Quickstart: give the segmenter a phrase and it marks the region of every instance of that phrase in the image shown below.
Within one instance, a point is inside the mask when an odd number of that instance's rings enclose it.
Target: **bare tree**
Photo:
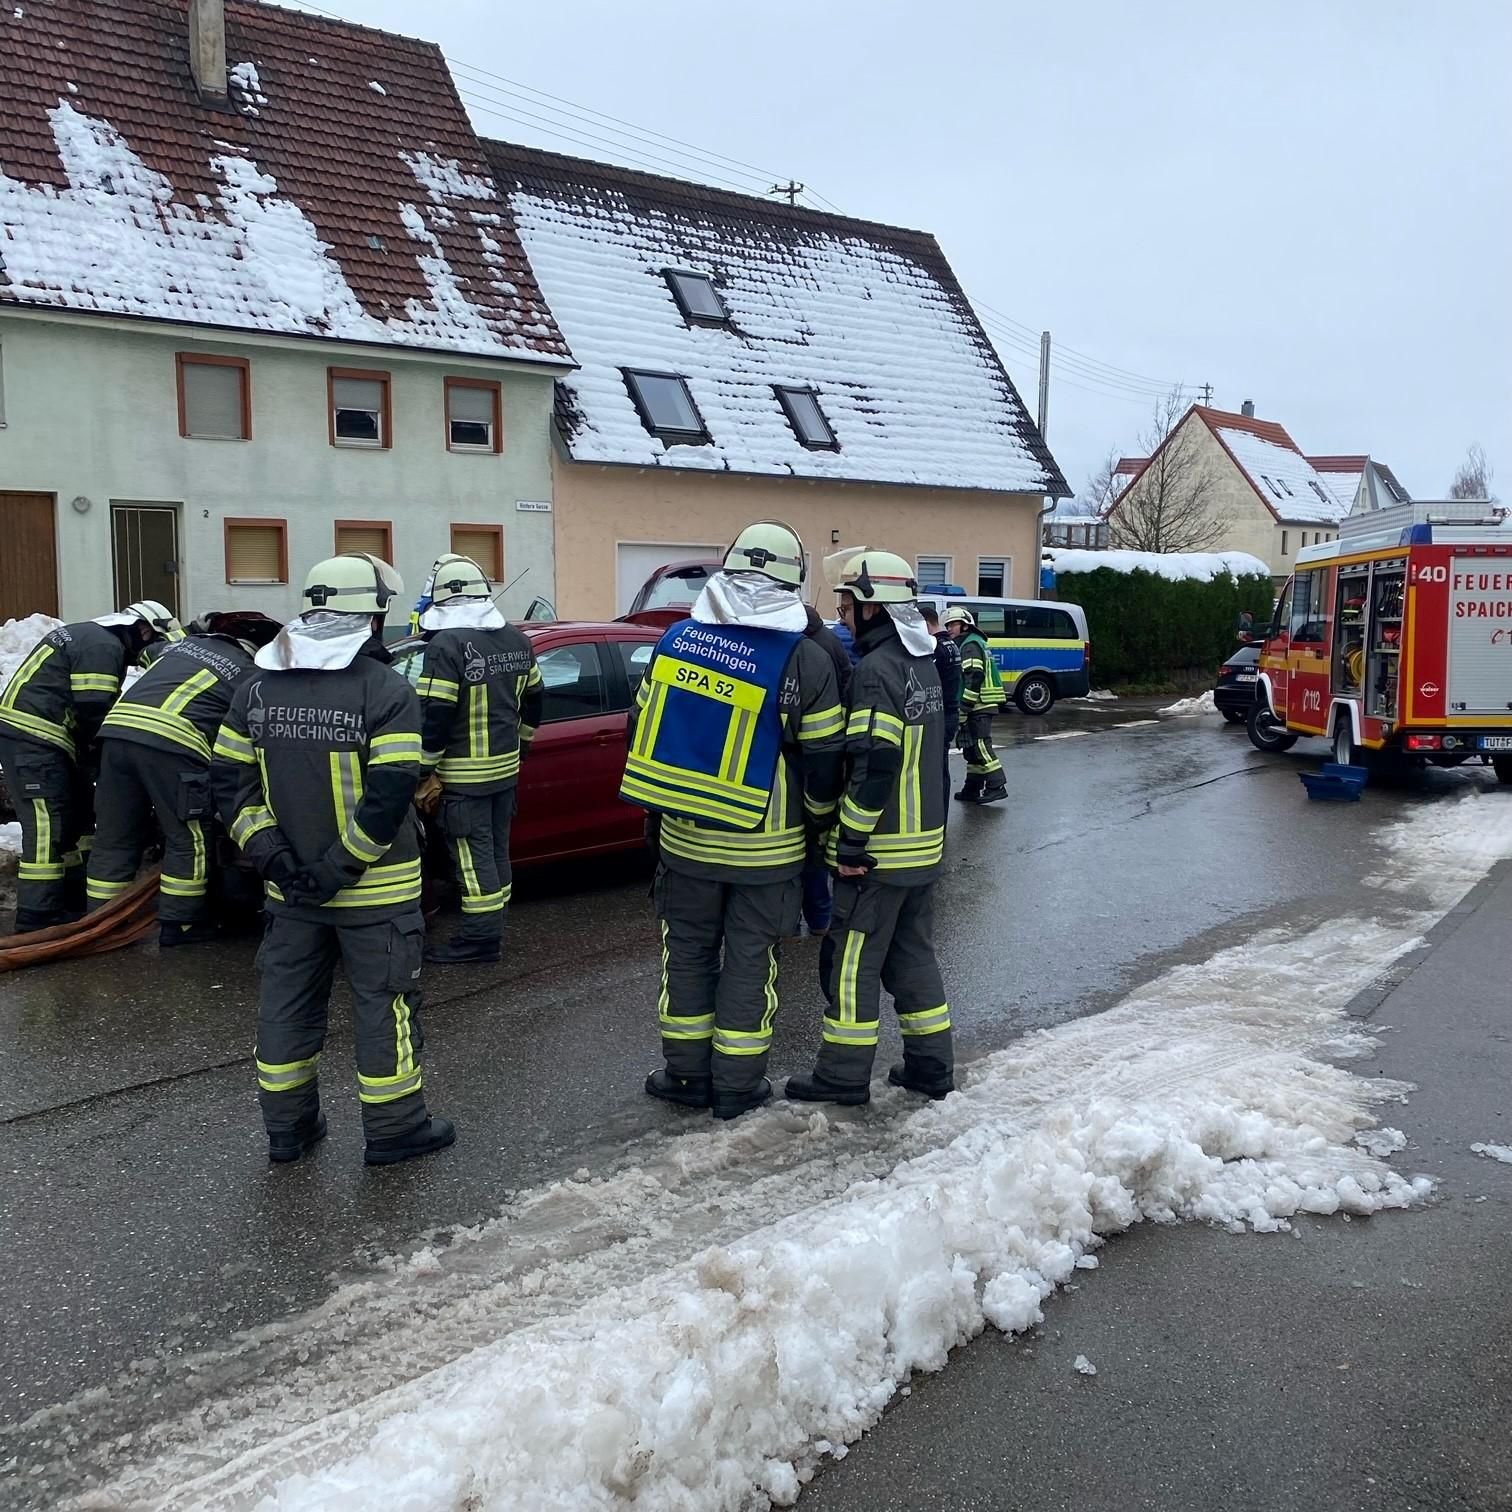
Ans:
[[[1223,525],[1216,515],[1217,489],[1205,459],[1187,435],[1177,436],[1167,445],[1188,410],[1187,400],[1177,388],[1156,402],[1150,427],[1139,439],[1150,460],[1135,483],[1126,488],[1109,520],[1111,545],[1119,548],[1161,553],[1198,551],[1213,546],[1223,535]]]
[[[1088,514],[1105,520],[1121,490],[1128,484],[1128,479],[1117,472],[1118,452],[1111,448],[1090,476],[1082,497]]]
[[[1492,491],[1494,471],[1480,443],[1474,443],[1469,447],[1465,458],[1459,466],[1450,485],[1448,496],[1452,499],[1496,500],[1496,496]]]

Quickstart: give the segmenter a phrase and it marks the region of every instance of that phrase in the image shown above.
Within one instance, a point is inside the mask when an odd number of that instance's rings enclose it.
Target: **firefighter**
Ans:
[[[920,607],[922,616],[934,640],[934,661],[941,685],[946,736],[942,767],[942,777],[947,825],[951,783],[949,755],[960,720],[960,705],[962,686],[962,668],[960,651],[953,637],[941,629],[938,612],[931,604]]]
[[[217,931],[211,917],[210,877],[214,843],[210,772],[212,746],[238,683],[252,670],[255,652],[278,632],[278,623],[260,614],[208,615],[203,631],[170,644],[114,706],[101,725],[96,835],[88,866],[87,895],[91,911],[130,889],[151,834],[154,814],[164,842],[158,909],[160,946],[167,948],[215,939]]]
[[[319,562],[309,573],[302,593],[306,609],[256,654],[256,671],[241,680],[214,747],[212,781],[217,810],[236,844],[265,881],[267,924],[258,959],[261,980],[256,1059],[260,1103],[273,1162],[296,1161],[327,1133],[317,1086],[334,969],[340,960],[354,999],[357,1072],[368,1165],[391,1164],[449,1146],[456,1136],[450,1121],[429,1114],[422,1088],[420,1001],[417,989],[423,945],[420,829],[411,807],[421,770],[420,706],[415,692],[391,666],[380,635],[385,617],[403,586],[393,568],[373,556],[352,553]]]
[[[828,854],[837,872],[832,929],[821,947],[821,978],[829,1004],[814,1072],[786,1082],[786,1097],[807,1102],[866,1104],[879,1032],[880,992],[884,984],[893,997],[904,1042],[904,1059],[890,1069],[891,1083],[939,1099],[954,1090],[950,1014],[933,945],[934,885],[943,856],[945,804],[939,774],[946,737],[942,692],[934,660],[934,642],[915,603],[917,585],[908,562],[888,552],[867,550],[847,563],[838,588],[842,617],[851,629],[861,657],[849,690],[845,745],[847,771],[836,823],[828,839]]]
[[[621,795],[661,815],[655,897],[663,944],[659,1014],[665,1067],[650,1072],[644,1085],[650,1095],[732,1119],[772,1097],[765,1074],[776,1015],[779,942],[798,930],[805,857],[831,822],[839,791],[843,717],[831,656],[805,632],[803,545],[794,530],[779,522],[758,522],[741,531],[699,596],[691,616],[663,634],[638,693]]]
[[[957,741],[966,758],[967,775],[963,788],[954,794],[955,800],[983,805],[1008,798],[1004,769],[992,745],[992,715],[1006,703],[1006,697],[990,648],[968,609],[957,605],[947,608],[944,619],[947,632],[955,638],[960,649],[962,677],[961,704],[962,722]]]
[[[93,820],[91,784],[99,727],[120,693],[125,672],[155,641],[182,638],[183,632],[172,612],[160,602],[143,600],[115,613],[53,629],[38,642],[0,693],[0,766],[5,772],[22,830],[16,925],[18,934],[65,923],[82,915],[85,905],[85,857],[90,848]]]
[[[449,553],[436,561],[427,606],[418,620],[428,642],[418,689],[422,704],[422,766],[429,775],[423,808],[438,797],[440,825],[461,884],[463,923],[450,941],[427,947],[425,960],[440,963],[499,962],[512,882],[509,847],[519,771],[540,719],[544,686],[529,640],[507,623],[493,601],[493,589],[482,569],[470,558]]]

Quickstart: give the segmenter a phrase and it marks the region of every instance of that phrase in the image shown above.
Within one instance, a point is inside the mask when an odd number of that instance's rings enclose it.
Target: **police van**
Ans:
[[[1080,605],[1050,600],[1032,600],[968,595],[955,587],[928,587],[920,591],[919,603],[933,605],[942,618],[948,607],[959,605],[971,612],[991,651],[1004,688],[1024,715],[1045,715],[1060,698],[1085,697],[1090,690],[1091,648],[1086,616]]]

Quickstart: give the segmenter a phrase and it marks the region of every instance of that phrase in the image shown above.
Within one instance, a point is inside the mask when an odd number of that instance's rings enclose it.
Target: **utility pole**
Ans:
[[[1202,402],[1204,407],[1209,407],[1211,403],[1213,388],[1210,382],[1202,385],[1203,398]]]
[[[791,206],[796,206],[797,197],[804,192],[806,186],[790,179],[787,184],[774,184],[768,191],[769,195],[780,196],[786,196]]]
[[[1041,333],[1040,348],[1039,385],[1037,420],[1041,439],[1045,440],[1048,414],[1049,374],[1051,343],[1051,334],[1048,330]]]

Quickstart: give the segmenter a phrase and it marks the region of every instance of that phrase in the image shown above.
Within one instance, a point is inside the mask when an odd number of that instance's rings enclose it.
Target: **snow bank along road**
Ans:
[[[106,1388],[37,1415],[26,1428],[82,1450],[109,1481],[75,1505],[91,1507],[472,1509],[649,1508],[701,1512],[792,1502],[819,1465],[867,1428],[915,1370],[941,1368],[950,1348],[989,1326],[1016,1331],[1036,1322],[1043,1299],[1134,1222],[1196,1220],[1242,1229],[1275,1230],[1300,1213],[1368,1213],[1422,1201],[1432,1183],[1383,1161],[1400,1145],[1381,1106],[1407,1098],[1409,1086],[1356,1076],[1348,1067],[1372,1042],[1343,1009],[1512,848],[1512,801],[1473,780],[1450,784],[1372,837],[1370,883],[1349,913],[1305,915],[1157,976],[1107,1011],[1034,1034],[969,1065],[960,1095],[924,1108],[897,1092],[850,1116],[776,1107],[729,1127],[642,1138],[596,1170],[512,1196],[501,1217],[400,1254],[306,1313],[265,1326],[210,1354],[145,1362]],[[156,1420],[111,1443],[99,1433],[127,1399],[157,1401]]]

